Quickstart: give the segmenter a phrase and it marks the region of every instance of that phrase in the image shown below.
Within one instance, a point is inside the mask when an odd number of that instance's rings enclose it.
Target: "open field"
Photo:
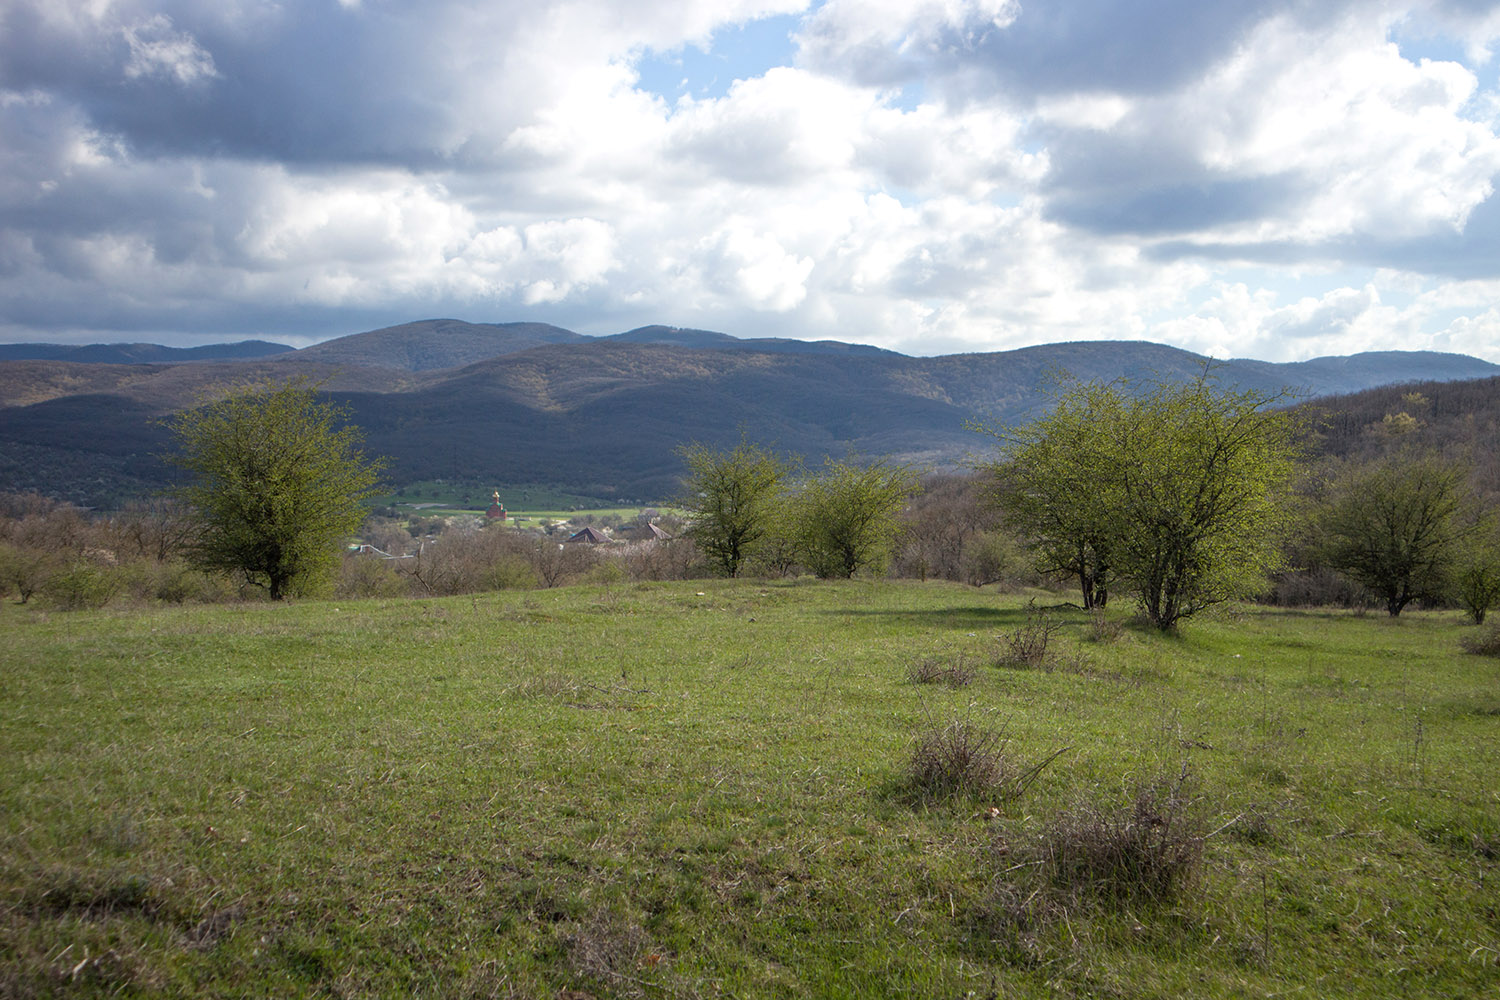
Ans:
[[[58,614],[7,605],[0,615],[0,995],[572,997],[1271,997],[1482,997],[1500,992],[1500,661],[1460,653],[1457,615],[1365,616],[1252,609],[1190,624],[1179,637],[1103,627],[1067,610],[1040,667],[997,666],[1003,637],[1026,623],[1025,601],[946,584],[699,581],[416,600],[193,607]],[[1105,816],[1151,781],[1172,786],[1189,774],[1166,814],[1202,849],[1162,893],[1135,893],[1117,870],[1083,885],[1046,866],[1050,833],[1065,816]],[[921,735],[956,721],[1005,731],[999,754],[1019,771],[1063,750],[1032,782],[952,795],[913,783],[909,766]],[[975,669],[967,687],[915,683],[908,675],[923,664]]]
[[[556,523],[577,521],[590,517],[597,519],[613,516],[625,522],[634,520],[646,509],[659,511],[672,508],[650,507],[606,507],[571,510],[555,509],[512,509],[507,507],[507,522],[519,527],[537,527],[545,520]],[[474,517],[482,519],[486,516],[483,510],[437,507],[409,508],[410,517]],[[397,509],[404,513],[408,511],[408,505],[397,505]]]
[[[574,494],[553,486],[535,485],[501,485],[478,482],[452,482],[440,480],[425,480],[404,485],[398,492],[371,497],[369,504],[373,507],[392,505],[434,505],[444,511],[471,511],[485,508],[491,503],[493,492],[499,492],[501,503],[508,509],[570,512],[582,509],[607,508],[618,506],[597,498]],[[630,509],[640,509],[638,504]]]

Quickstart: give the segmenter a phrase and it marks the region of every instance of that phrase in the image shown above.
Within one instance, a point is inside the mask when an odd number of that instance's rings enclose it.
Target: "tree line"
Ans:
[[[997,444],[996,458],[966,474],[927,474],[893,459],[831,459],[814,471],[746,436],[729,449],[692,442],[678,450],[686,472],[677,505],[686,518],[675,542],[622,548],[615,560],[525,534],[470,524],[440,536],[368,519],[362,502],[375,490],[381,465],[363,455],[358,430],[306,380],[248,387],[177,416],[170,424],[185,481],[171,494],[90,525],[79,511],[35,498],[10,498],[0,506],[0,591],[24,601],[47,586],[62,604],[85,605],[110,597],[109,579],[148,599],[213,599],[251,587],[276,600],[297,593],[434,594],[517,586],[552,586],[581,579],[810,574],[826,579],[878,574],[1018,585],[1069,580],[1083,608],[1096,611],[1127,595],[1150,624],[1165,630],[1221,602],[1247,597],[1289,603],[1375,604],[1395,616],[1414,602],[1460,606],[1478,623],[1500,598],[1500,555],[1490,494],[1468,455],[1436,452],[1423,437],[1429,398],[1410,391],[1362,432],[1384,445],[1319,456],[1313,449],[1341,412],[1288,408],[1285,395],[1225,390],[1207,372],[1187,382],[1062,381],[1047,415],[1025,426],[983,428]],[[395,563],[339,555],[344,540],[362,528]],[[128,574],[112,567],[128,552],[136,564],[176,567]],[[1341,440],[1354,440],[1353,429],[1337,424]]]
[[[992,577],[1020,548],[1042,576],[1073,581],[1083,609],[1100,610],[1120,591],[1133,597],[1147,623],[1165,631],[1213,605],[1240,598],[1276,599],[1285,580],[1322,576],[1324,585],[1304,590],[1305,596],[1376,602],[1394,617],[1415,601],[1460,605],[1477,624],[1500,598],[1500,548],[1491,504],[1471,486],[1472,470],[1463,459],[1438,457],[1415,445],[1419,420],[1403,409],[1380,420],[1388,446],[1379,458],[1310,462],[1308,419],[1289,407],[1289,395],[1223,389],[1207,371],[1194,380],[1137,385],[1116,381],[1064,381],[1047,415],[1021,427],[983,428],[999,443],[1000,457],[974,474],[969,514],[932,510],[930,517],[951,519],[952,531],[921,527],[929,517],[900,518],[918,489],[912,470],[888,463],[831,463],[822,475],[797,483],[793,464],[746,440],[728,451],[693,445],[683,450],[688,488],[683,499],[697,543],[725,575],[768,570],[789,550],[818,576],[848,576],[864,568],[882,569],[908,531],[930,544],[946,535],[967,535],[942,576]],[[826,541],[848,524],[859,525],[864,548],[835,557]],[[1409,408],[1420,409],[1423,397],[1407,393]]]

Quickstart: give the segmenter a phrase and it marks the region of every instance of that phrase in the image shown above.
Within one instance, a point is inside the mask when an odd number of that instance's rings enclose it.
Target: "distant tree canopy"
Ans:
[[[190,549],[193,560],[203,568],[236,572],[278,601],[334,564],[340,540],[358,529],[365,515],[361,502],[374,492],[381,462],[366,460],[360,449],[361,435],[353,426],[339,426],[347,412],[316,398],[317,384],[300,378],[239,390],[206,405],[179,413],[169,424],[178,446],[171,460],[189,473],[192,480],[175,492],[193,513],[196,527]]]
[[[1206,373],[1188,382],[1160,382],[1138,389],[1123,382],[1074,382],[1065,386],[1050,414],[1024,427],[996,432],[1006,446],[1006,457],[993,468],[996,501],[1012,526],[1029,540],[1043,568],[1077,578],[1086,608],[1103,606],[1115,580],[1130,585],[1150,623],[1165,630],[1212,604],[1249,593],[1280,560],[1280,541],[1289,520],[1288,496],[1297,455],[1291,418],[1274,408],[1282,396],[1222,390]]]

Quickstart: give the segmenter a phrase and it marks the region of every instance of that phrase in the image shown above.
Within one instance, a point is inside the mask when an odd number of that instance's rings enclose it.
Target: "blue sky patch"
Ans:
[[[648,50],[636,64],[639,79],[637,89],[657,94],[672,104],[685,95],[699,101],[723,97],[735,80],[757,78],[773,67],[791,64],[795,48],[792,35],[802,21],[799,15],[779,15],[724,28],[713,34],[708,51],[689,45],[663,53]]]

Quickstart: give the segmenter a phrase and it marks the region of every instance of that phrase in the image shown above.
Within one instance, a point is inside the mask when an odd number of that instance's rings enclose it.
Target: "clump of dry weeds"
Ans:
[[[907,677],[910,682],[918,684],[938,684],[955,689],[965,687],[973,681],[977,673],[977,668],[968,657],[961,653],[952,661],[936,657],[923,657],[912,661],[907,667]]]

